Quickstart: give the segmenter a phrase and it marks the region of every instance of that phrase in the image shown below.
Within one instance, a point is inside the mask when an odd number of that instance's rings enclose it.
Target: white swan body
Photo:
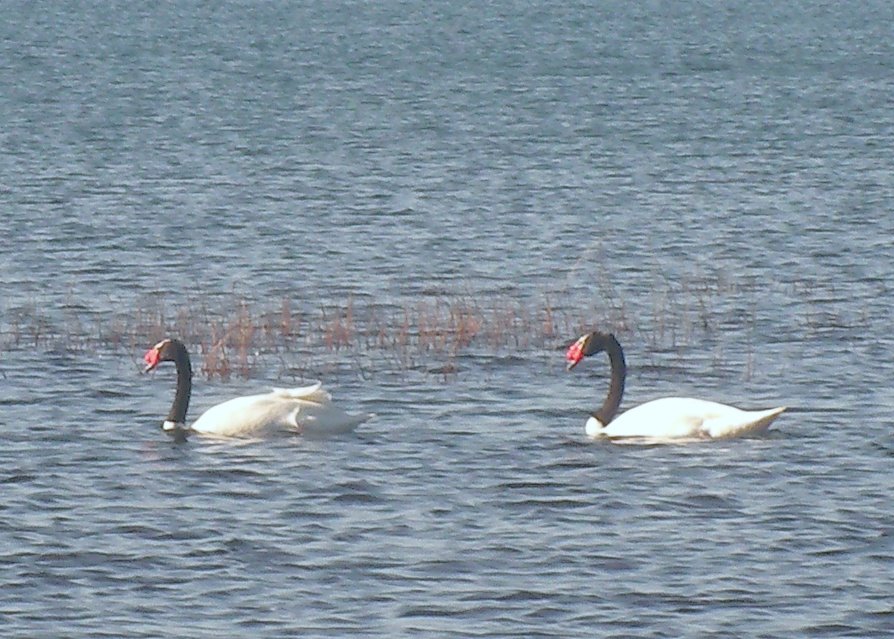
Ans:
[[[271,392],[235,398],[208,408],[189,428],[184,425],[191,392],[191,366],[185,346],[179,340],[165,339],[145,354],[146,370],[153,370],[161,361],[174,361],[177,368],[177,389],[171,410],[162,427],[180,438],[191,432],[221,437],[258,437],[279,433],[299,433],[312,436],[334,435],[352,431],[356,426],[370,418],[370,414],[349,414],[332,404],[330,394],[323,390],[320,383],[290,389],[274,388]]]
[[[680,397],[667,397],[645,403],[628,410],[604,425],[594,416],[589,417],[586,426],[586,432],[589,437],[628,438],[640,438],[652,440],[702,439],[725,439],[757,434],[766,431],[774,419],[786,409],[782,407],[758,411],[747,411],[712,401]]]
[[[269,393],[234,398],[209,408],[190,426],[191,430],[199,433],[224,437],[264,436],[278,432],[293,432],[311,436],[331,435],[349,432],[369,417],[365,414],[351,415],[331,404],[330,396],[318,383],[312,386],[289,389],[275,389]]]
[[[612,375],[608,394],[602,406],[586,421],[587,436],[629,440],[668,441],[726,439],[757,434],[766,431],[774,420],[787,409],[781,407],[756,411],[748,411],[711,401],[681,397],[669,397],[651,401],[617,415],[623,394],[626,377],[626,364],[621,346],[613,335],[593,332],[578,339],[568,350],[566,356],[569,371],[585,357],[605,351],[610,359]]]

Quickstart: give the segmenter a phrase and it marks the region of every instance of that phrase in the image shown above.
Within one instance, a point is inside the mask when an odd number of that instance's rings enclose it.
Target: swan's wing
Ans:
[[[683,398],[662,398],[639,405],[623,413],[608,424],[604,431],[605,435],[612,438],[650,438],[665,439],[698,438],[704,421],[705,402]]]
[[[192,430],[200,433],[227,437],[250,436],[260,436],[278,431],[288,431],[312,434],[330,434],[348,432],[369,418],[370,414],[348,414],[332,404],[329,395],[319,383],[311,386],[288,389],[275,389],[269,393],[235,398],[214,406],[201,415],[191,426]]]
[[[370,413],[350,414],[330,403],[318,403],[299,400],[290,414],[288,427],[307,436],[320,436],[333,435],[352,431],[360,424],[372,417]]]
[[[282,399],[293,400],[301,400],[319,403],[330,403],[331,397],[327,391],[323,390],[321,381],[308,386],[298,387],[288,389],[274,387],[271,394]]]
[[[234,398],[209,408],[191,425],[191,429],[200,433],[227,437],[259,435],[270,426],[282,423],[284,418],[283,408],[287,408],[286,413],[292,409],[292,404],[283,402],[275,393],[268,393]]]

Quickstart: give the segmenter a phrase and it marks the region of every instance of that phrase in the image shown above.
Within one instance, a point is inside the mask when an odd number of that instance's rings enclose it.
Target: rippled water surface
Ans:
[[[894,216],[894,16],[889,3],[418,3],[359,3],[6,3],[0,33],[0,425],[0,620],[4,637],[162,636],[879,637],[894,634],[891,334]],[[173,370],[138,375],[141,352],[168,331],[189,341],[197,369],[191,415],[229,397],[320,378],[345,409],[377,414],[353,434],[334,438],[172,442],[158,429],[173,394]],[[605,393],[608,364],[596,359],[566,374],[561,349],[587,327],[616,331],[625,346],[630,371],[623,408],[667,394],[700,396],[745,407],[790,406],[765,437],[685,445],[623,446],[585,439],[583,422]],[[227,345],[231,370],[215,369],[214,342]]]

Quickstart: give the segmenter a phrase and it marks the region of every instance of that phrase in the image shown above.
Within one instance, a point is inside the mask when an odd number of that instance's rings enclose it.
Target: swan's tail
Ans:
[[[719,439],[739,437],[761,433],[767,430],[775,419],[785,411],[787,407],[779,407],[760,411],[742,411],[747,418],[743,420],[735,417],[719,420],[709,426],[707,433],[709,437]]]
[[[754,422],[753,431],[750,432],[759,432],[767,429],[777,417],[783,413],[788,407],[778,407],[776,408],[770,409],[763,411],[759,411]]]

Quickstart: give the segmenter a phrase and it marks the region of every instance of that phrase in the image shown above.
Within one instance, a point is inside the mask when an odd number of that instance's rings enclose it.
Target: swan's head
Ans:
[[[143,373],[154,370],[162,361],[175,361],[177,348],[180,343],[176,340],[168,338],[158,343],[147,351],[144,356],[145,367]]]
[[[582,336],[571,345],[566,352],[567,370],[571,370],[586,357],[599,353],[605,350],[606,346],[611,335],[595,331]]]

